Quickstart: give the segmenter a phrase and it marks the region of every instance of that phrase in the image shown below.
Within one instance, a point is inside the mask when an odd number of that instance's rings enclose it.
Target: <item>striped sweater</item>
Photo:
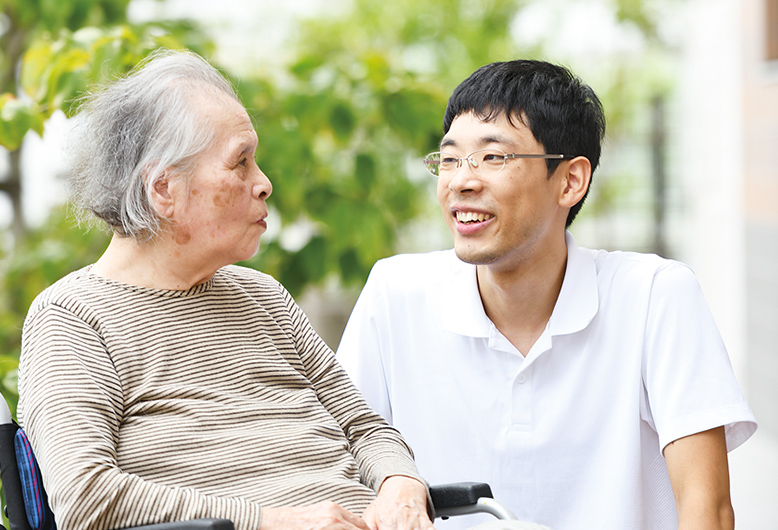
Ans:
[[[370,409],[286,290],[269,276],[250,269],[228,265],[207,282],[184,292],[136,287],[102,278],[84,269],[72,273],[42,293],[33,303],[24,325],[19,376],[19,416],[39,460],[59,529],[102,529],[200,517],[232,518],[238,530],[259,528],[262,506],[293,506],[331,500],[358,514],[374,499],[373,491],[390,474],[419,478],[409,449],[398,433]]]

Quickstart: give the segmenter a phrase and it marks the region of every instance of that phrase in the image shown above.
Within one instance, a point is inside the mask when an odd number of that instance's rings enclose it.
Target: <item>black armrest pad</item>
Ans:
[[[232,521],[227,519],[204,518],[185,521],[180,521],[170,522],[134,527],[133,530],[234,530],[234,526]]]
[[[494,498],[489,485],[485,483],[467,482],[455,483],[430,486],[430,493],[435,509],[440,510],[446,508],[476,504],[478,498]]]

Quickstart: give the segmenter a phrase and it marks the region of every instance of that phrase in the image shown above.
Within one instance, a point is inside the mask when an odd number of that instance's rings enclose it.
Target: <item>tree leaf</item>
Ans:
[[[11,151],[19,148],[27,132],[33,130],[42,136],[44,119],[37,107],[34,103],[17,99],[12,94],[0,94],[0,145]]]

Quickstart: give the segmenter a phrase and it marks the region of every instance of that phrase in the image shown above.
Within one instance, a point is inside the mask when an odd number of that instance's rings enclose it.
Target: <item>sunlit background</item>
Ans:
[[[271,219],[258,256],[248,263],[279,278],[303,305],[317,329],[334,349],[369,268],[375,260],[398,252],[419,252],[447,247],[450,240],[438,213],[433,183],[421,165],[423,155],[437,146],[447,96],[459,82],[481,64],[520,57],[541,58],[568,65],[597,91],[605,105],[609,126],[605,149],[588,201],[571,230],[581,246],[654,252],[688,263],[696,273],[727,344],[738,378],[761,425],[756,435],[729,457],[737,529],[778,529],[778,196],[778,0],[357,0],[0,0],[0,223],[6,229],[0,245],[0,337],[6,353],[0,357],[0,391],[15,404],[19,330],[32,297],[57,278],[96,259],[107,241],[100,232],[76,226],[64,209],[65,134],[75,98],[89,84],[124,71],[155,46],[188,47],[204,55],[231,77],[254,120],[260,139],[257,162],[274,183]]]

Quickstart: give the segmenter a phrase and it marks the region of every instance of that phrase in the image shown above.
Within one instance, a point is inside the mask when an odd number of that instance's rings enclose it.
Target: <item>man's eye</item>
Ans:
[[[441,159],[441,163],[444,164],[456,164],[458,159],[455,157],[444,157],[442,158]]]
[[[493,163],[502,163],[504,159],[505,158],[501,155],[497,154],[487,154],[483,157],[484,162]]]

